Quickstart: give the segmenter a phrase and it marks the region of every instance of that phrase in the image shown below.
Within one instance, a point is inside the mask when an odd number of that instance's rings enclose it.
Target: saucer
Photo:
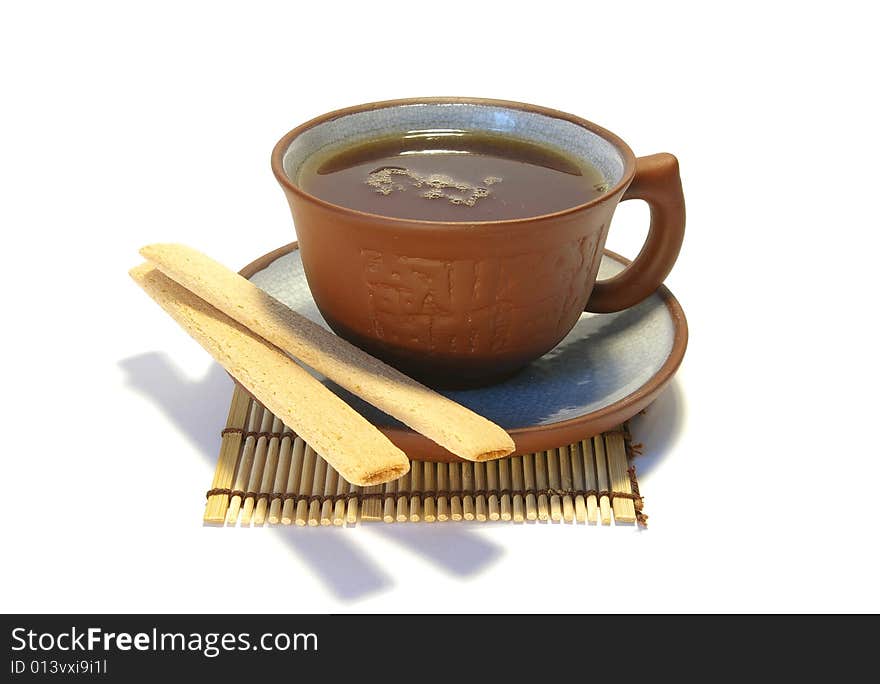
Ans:
[[[555,348],[506,381],[488,387],[465,390],[437,390],[444,395],[504,427],[515,441],[517,455],[560,447],[616,427],[649,405],[672,378],[684,356],[688,335],[686,319],[680,305],[668,289],[663,286],[643,302],[622,312],[607,314],[584,313],[568,336]],[[241,274],[297,312],[329,329],[310,294],[296,242],[264,255],[241,270]],[[413,459],[440,461],[460,460],[446,450],[318,374],[312,373],[378,428]],[[599,272],[599,279],[611,278],[629,263],[625,258],[605,250]]]

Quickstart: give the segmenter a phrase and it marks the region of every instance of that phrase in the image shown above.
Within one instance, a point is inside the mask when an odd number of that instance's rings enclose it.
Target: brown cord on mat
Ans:
[[[231,497],[238,496],[245,499],[246,492],[242,490],[233,489],[229,488],[214,488],[209,490],[206,495],[206,498],[216,495],[227,495]]]
[[[221,432],[221,436],[225,436],[228,434],[239,434],[244,438],[253,437],[257,438],[264,437],[271,439],[276,438],[282,439],[286,437],[294,438],[296,437],[295,433],[291,431],[273,432],[247,431],[242,428],[229,427],[223,429]]]
[[[462,490],[458,491],[442,490],[380,492],[366,493],[350,492],[345,494],[321,495],[312,495],[276,492],[262,492],[235,490],[227,488],[213,488],[206,493],[206,497],[225,494],[245,498],[268,497],[270,501],[276,499],[315,502],[336,502],[342,500],[358,499],[363,500],[418,496],[423,498],[434,497],[432,498],[459,496],[525,496],[531,494],[537,496],[591,496],[629,499],[637,502],[642,499],[637,492],[631,493],[592,489],[565,489],[551,488],[512,490],[514,489],[488,490]],[[631,473],[631,480],[635,476]]]
[[[640,495],[635,466],[631,465],[627,470],[630,479],[631,487],[635,496],[634,503],[636,514],[637,522],[640,527],[647,527],[648,516],[643,513],[643,499]]]
[[[640,494],[636,474],[635,464],[631,464],[627,470],[630,480],[631,488],[635,496],[633,498],[637,521],[637,525],[646,529],[647,525],[648,516],[643,513],[644,501]],[[636,455],[642,455],[644,446],[640,443],[633,443],[628,420],[621,427],[625,434],[624,439],[624,445],[628,461],[632,462]]]

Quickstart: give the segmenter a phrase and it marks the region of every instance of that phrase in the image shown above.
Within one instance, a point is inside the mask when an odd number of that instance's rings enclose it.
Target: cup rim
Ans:
[[[537,220],[554,219],[578,212],[603,203],[626,188],[631,182],[635,172],[635,155],[627,144],[616,134],[590,121],[563,111],[532,104],[499,99],[460,97],[417,97],[371,102],[334,110],[309,120],[286,133],[274,146],[271,156],[271,167],[276,178],[283,187],[301,198],[318,204],[331,210],[361,217],[365,219],[398,225],[453,228],[465,226],[506,226],[533,222]],[[614,146],[623,159],[624,167],[620,180],[601,195],[586,202],[550,213],[507,219],[472,221],[444,221],[402,218],[367,212],[326,201],[302,189],[287,176],[283,166],[283,158],[293,140],[302,133],[320,124],[352,114],[384,108],[420,104],[471,104],[521,110],[571,122],[596,134]]]

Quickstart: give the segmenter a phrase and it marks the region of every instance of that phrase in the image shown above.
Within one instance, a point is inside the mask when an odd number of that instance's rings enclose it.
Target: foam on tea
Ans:
[[[426,130],[388,136],[353,144],[331,147],[313,155],[304,163],[298,176],[298,183],[306,191],[325,201],[366,212],[401,218],[440,221],[486,221],[530,217],[554,212],[584,203],[602,194],[607,188],[606,181],[597,169],[559,149],[494,133],[457,130]]]

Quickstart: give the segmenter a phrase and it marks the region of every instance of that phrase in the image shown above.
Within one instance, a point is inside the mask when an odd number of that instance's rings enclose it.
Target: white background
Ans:
[[[15,3],[0,9],[0,225],[2,229],[3,508],[0,610],[11,611],[871,611],[880,610],[875,496],[878,482],[876,333],[878,220],[877,47],[869,3],[638,3],[394,2],[374,3]],[[126,275],[141,245],[157,241],[188,242],[235,268],[295,237],[288,207],[269,169],[269,151],[284,131],[327,110],[368,101],[431,94],[495,97],[538,103],[582,115],[622,135],[638,154],[673,151],[680,159],[688,210],[688,232],[678,265],[667,281],[690,318],[691,344],[675,383],[634,427],[648,453],[638,462],[651,529],[460,524],[364,526],[353,529],[215,529],[202,527],[203,492],[210,482],[232,385],[225,375]],[[645,233],[645,210],[631,202],[617,215],[608,247],[634,256]]]

